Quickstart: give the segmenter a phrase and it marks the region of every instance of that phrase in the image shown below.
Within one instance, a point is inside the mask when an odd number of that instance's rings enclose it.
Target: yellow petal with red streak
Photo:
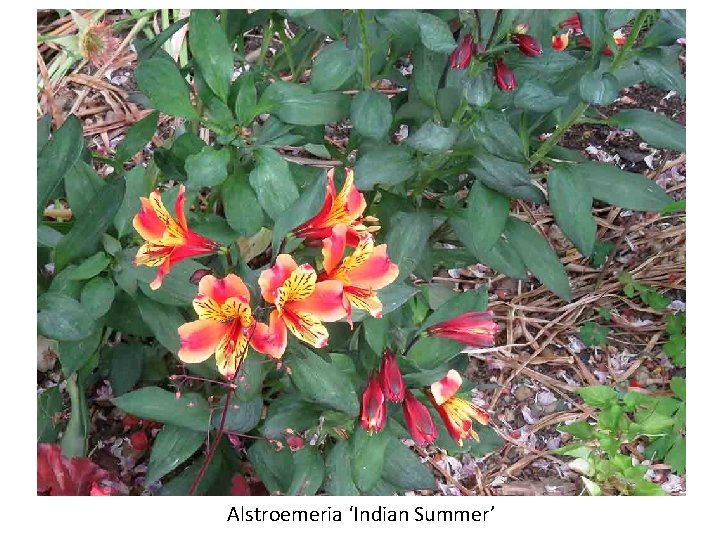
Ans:
[[[279,254],[275,263],[271,268],[262,271],[258,279],[258,283],[260,287],[262,296],[268,303],[275,304],[278,290],[290,276],[297,267],[297,265],[290,255],[286,254]]]

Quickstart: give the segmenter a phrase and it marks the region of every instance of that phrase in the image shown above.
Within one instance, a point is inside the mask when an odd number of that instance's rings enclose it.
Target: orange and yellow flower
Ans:
[[[382,304],[375,292],[388,285],[397,278],[399,271],[398,266],[390,260],[387,254],[387,248],[385,244],[375,246],[373,238],[369,233],[359,239],[357,246],[349,256],[344,257],[345,251],[348,245],[348,237],[349,227],[343,224],[333,226],[330,236],[323,241],[323,263],[324,271],[320,279],[336,280],[342,283],[345,305],[349,314],[351,306],[367,311],[376,318],[382,316]]]
[[[457,442],[462,447],[463,440],[471,437],[479,442],[478,434],[471,428],[473,419],[484,425],[488,425],[489,417],[486,411],[467,400],[457,397],[456,394],[462,383],[462,378],[456,370],[450,369],[446,376],[431,385],[428,396],[441,417],[449,433]]]
[[[249,345],[263,354],[272,354],[273,347],[271,328],[267,325],[256,321],[252,315],[250,304],[250,292],[240,277],[231,273],[221,280],[209,274],[200,280],[198,294],[193,301],[193,306],[200,320],[183,324],[178,330],[181,345],[178,354],[179,358],[185,363],[201,363],[214,353],[219,372],[228,379],[233,379],[239,367],[247,354]]]
[[[185,194],[185,188],[182,184],[176,199],[175,207],[176,219],[172,218],[162,202],[159,190],[152,192],[149,198],[141,197],[141,210],[134,216],[133,225],[142,238],[146,241],[139,249],[134,259],[134,264],[158,267],[156,277],[150,284],[151,289],[156,290],[161,286],[164,276],[169,273],[172,265],[183,259],[213,253],[217,251],[220,246],[215,242],[190,230],[187,225],[184,212]]]
[[[270,340],[273,346],[273,356],[279,359],[287,344],[287,328],[291,331],[297,338],[317,348],[324,347],[327,343],[329,336],[327,329],[322,323],[336,321],[346,316],[347,312],[343,299],[343,284],[335,280],[317,281],[317,274],[310,264],[297,265],[289,254],[280,254],[277,258],[274,266],[262,272],[258,280],[263,298],[269,303],[274,305],[275,309],[270,315]]]
[[[360,237],[380,229],[376,226],[367,227],[363,221],[373,222],[378,221],[373,217],[361,217],[367,206],[364,196],[354,185],[354,174],[352,169],[346,168],[346,179],[340,192],[336,192],[334,181],[334,169],[330,169],[327,173],[327,189],[326,196],[323,206],[318,214],[294,230],[295,236],[305,238],[312,241],[322,240],[330,236],[333,227],[338,224],[348,225],[348,242],[352,245],[357,245]]]

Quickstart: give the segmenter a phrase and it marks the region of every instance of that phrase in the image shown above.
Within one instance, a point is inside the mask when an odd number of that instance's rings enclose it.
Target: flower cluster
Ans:
[[[449,57],[449,64],[452,69],[465,69],[470,65],[474,52],[480,53],[484,50],[481,44],[475,42],[471,34],[465,34]],[[542,54],[542,48],[537,39],[527,33],[529,26],[525,22],[517,25],[509,37],[511,42],[518,45],[518,51],[527,56],[536,57]],[[514,73],[505,63],[501,56],[496,56],[493,61],[493,73],[496,84],[501,91],[510,91],[516,88],[517,84]]]
[[[388,402],[401,403],[407,428],[413,439],[419,445],[432,443],[438,436],[437,428],[427,407],[406,386],[395,355],[390,349],[386,349],[382,356],[380,370],[371,372],[367,385],[363,393],[359,425],[371,434],[382,431],[386,424]],[[449,433],[461,447],[464,439],[471,438],[478,440],[478,435],[472,428],[473,419],[486,426],[490,419],[486,411],[469,401],[456,395],[463,381],[457,370],[451,369],[446,376],[430,385],[425,391],[427,397],[442,419]],[[427,331],[428,335],[447,338],[469,345],[492,345],[499,326],[492,320],[492,311],[465,313],[447,321],[431,326]]]
[[[178,330],[180,340],[179,359],[188,363],[202,362],[214,354],[219,372],[228,379],[233,379],[250,348],[279,360],[286,349],[288,330],[300,340],[318,348],[326,346],[330,335],[324,323],[350,318],[352,307],[367,311],[374,317],[382,316],[382,304],[376,292],[396,279],[399,268],[388,258],[386,245],[375,245],[372,233],[379,229],[373,217],[362,217],[366,207],[364,196],[354,186],[352,169],[346,169],[346,179],[342,190],[336,192],[333,169],[328,172],[326,197],[323,206],[317,215],[295,229],[294,234],[308,242],[322,244],[322,271],[318,272],[308,263],[298,264],[289,253],[278,255],[273,266],[260,273],[258,283],[262,299],[269,305],[267,322],[256,320],[250,290],[240,277],[231,273],[220,279],[207,272],[202,272],[193,306],[199,320],[183,324]],[[134,259],[135,264],[159,267],[151,288],[159,288],[165,275],[170,272],[172,265],[185,258],[215,253],[222,250],[221,246],[189,229],[184,215],[185,191],[181,184],[175,207],[175,220],[169,215],[158,190],[141,200],[141,209],[132,222],[145,241]]]
[[[566,29],[565,31],[552,37],[552,48],[558,51],[564,51],[569,45],[571,36],[577,36],[576,42],[578,46],[586,48],[592,48],[592,43],[590,38],[584,34],[580,18],[578,14],[574,14],[563,21],[559,24],[560,29]],[[613,33],[613,40],[617,46],[622,46],[626,43],[626,38],[623,34],[621,28]],[[612,56],[613,52],[607,44],[602,50],[602,54],[606,56]]]

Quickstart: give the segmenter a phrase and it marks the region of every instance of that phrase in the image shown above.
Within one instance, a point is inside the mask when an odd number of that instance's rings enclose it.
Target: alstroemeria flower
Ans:
[[[488,425],[489,417],[486,411],[467,400],[455,396],[462,383],[462,378],[456,370],[451,369],[446,376],[431,385],[428,396],[441,417],[449,433],[457,442],[462,447],[463,440],[471,437],[479,442],[478,434],[471,428],[473,419],[484,425]]]
[[[276,353],[282,354],[285,349],[287,341],[286,327],[299,339],[317,348],[324,347],[327,343],[329,336],[327,329],[322,323],[336,321],[346,316],[347,312],[343,298],[343,284],[335,280],[317,282],[317,274],[310,264],[297,265],[289,254],[279,254],[274,266],[262,272],[258,280],[263,297],[269,304],[274,304],[276,309],[270,314],[270,323],[271,337]]]
[[[375,222],[377,218],[369,217],[361,217],[367,206],[364,196],[354,185],[354,174],[352,169],[346,168],[346,177],[345,182],[340,192],[336,192],[334,181],[334,169],[330,169],[327,173],[327,189],[326,196],[323,206],[318,214],[294,230],[295,236],[305,238],[312,241],[317,241],[327,238],[331,233],[333,227],[338,224],[348,225],[348,240],[351,245],[357,245],[360,238],[368,233],[380,230],[378,226],[367,227],[363,223],[364,221]]]
[[[372,371],[368,383],[362,395],[362,404],[360,418],[360,426],[371,434],[384,430],[387,418],[387,404],[381,386],[377,372]]]
[[[578,34],[583,32],[581,22],[578,14],[574,14],[563,21],[559,24],[560,28],[569,28],[573,33]]]
[[[193,301],[193,306],[200,320],[183,324],[178,330],[181,346],[177,356],[185,363],[201,363],[214,353],[219,372],[228,379],[233,379],[239,367],[247,354],[249,345],[262,353],[273,354],[272,331],[272,320],[270,327],[263,323],[255,321],[252,315],[250,305],[250,292],[240,277],[231,273],[221,280],[209,274],[200,280],[198,294]]]
[[[570,31],[557,35],[554,35],[552,38],[551,44],[554,50],[561,51],[565,50],[569,43],[569,37]]]
[[[407,427],[413,439],[417,444],[422,445],[431,443],[438,437],[438,432],[432,417],[427,407],[416,398],[408,388],[404,394],[403,406],[403,413]]]
[[[380,375],[380,380],[384,395],[389,401],[397,403],[403,400],[405,389],[404,381],[396,358],[391,349],[386,348],[383,353],[381,362]]]
[[[492,346],[494,343],[494,338],[499,329],[498,325],[493,319],[493,311],[488,311],[480,312],[474,311],[464,313],[449,320],[433,325],[426,330],[428,335],[441,337],[454,340],[472,346]]]
[[[176,219],[172,218],[162,202],[160,192],[157,190],[150,194],[149,198],[141,197],[141,210],[134,216],[133,225],[142,238],[147,242],[139,248],[133,262],[137,265],[143,265],[159,268],[155,278],[150,284],[150,288],[156,290],[161,286],[164,276],[169,273],[172,265],[183,259],[197,256],[210,254],[216,252],[220,246],[215,242],[190,230],[187,225],[184,212],[185,194],[185,186],[181,185],[176,199],[175,206]]]
[[[324,272],[320,279],[337,280],[343,284],[345,303],[349,317],[350,306],[367,311],[376,318],[380,317],[382,313],[382,304],[376,295],[376,291],[388,285],[398,277],[399,267],[391,261],[387,254],[387,246],[383,244],[375,247],[373,237],[369,234],[362,237],[353,252],[349,256],[344,257],[345,251],[348,245],[349,228],[344,224],[333,226],[331,235],[323,241],[323,264]]]

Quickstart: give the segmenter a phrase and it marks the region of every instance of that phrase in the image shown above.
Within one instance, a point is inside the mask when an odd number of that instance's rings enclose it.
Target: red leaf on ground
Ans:
[[[37,445],[37,494],[58,496],[79,495],[110,495],[119,494],[119,490],[113,485],[114,479],[109,472],[99,467],[87,458],[76,457],[70,458],[61,455],[61,449],[59,445],[42,443]]]

